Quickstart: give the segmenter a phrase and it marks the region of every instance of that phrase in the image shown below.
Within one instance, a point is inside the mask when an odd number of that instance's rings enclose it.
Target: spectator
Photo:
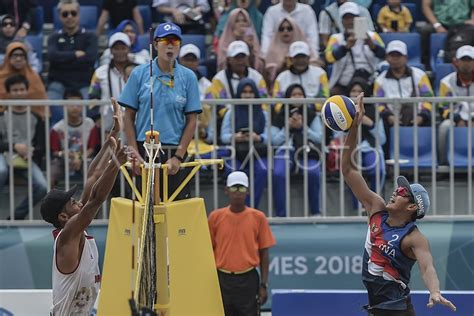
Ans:
[[[89,92],[89,99],[98,99],[106,101],[110,101],[110,97],[118,98],[122,91],[125,84],[125,77],[124,72],[125,66],[131,62],[128,58],[131,44],[129,38],[125,33],[117,32],[112,35],[109,40],[109,48],[112,55],[112,59],[109,64],[101,66],[95,70],[90,83]],[[111,104],[102,106],[100,112],[100,116],[102,117],[101,126],[106,132],[110,131],[113,124],[113,106]]]
[[[251,179],[255,189],[254,193],[253,206],[254,204],[257,208],[267,180],[267,161],[268,115],[263,109],[261,104],[254,104],[249,106],[245,105],[236,105],[228,110],[224,116],[220,136],[222,144],[227,145],[232,145],[232,138],[235,142],[235,170],[246,169],[250,169],[250,157],[254,156],[253,170],[254,178]],[[259,92],[255,83],[251,78],[244,78],[239,83],[237,89],[236,98],[249,99],[256,98],[260,98]],[[250,118],[249,107],[252,111],[253,123],[252,130],[250,130]],[[232,118],[235,122],[233,131],[232,127]],[[246,202],[251,204],[250,199]]]
[[[274,36],[271,43],[272,49],[268,51],[267,55],[265,57],[265,75],[268,86],[272,85],[277,75],[283,71],[287,70],[289,66],[288,55],[290,45],[297,41],[307,42],[307,41],[303,33],[297,24],[291,18],[287,17],[282,19],[281,23],[279,24],[278,31]],[[317,53],[308,48],[312,62],[316,61],[318,57]]]
[[[100,137],[99,132],[92,119],[88,117],[83,120],[82,111],[83,107],[79,105],[67,106],[67,126],[68,132],[67,147],[69,159],[69,176],[81,174],[83,165],[96,151],[100,145]],[[54,187],[59,179],[64,178],[64,171],[66,148],[65,140],[66,134],[66,121],[63,119],[52,127],[50,134],[50,139],[52,155],[51,168],[51,186]],[[65,100],[83,100],[82,96],[80,92],[76,90],[66,90],[64,97]],[[83,144],[86,143],[86,152],[83,151]]]
[[[389,68],[383,72],[376,78],[373,89],[375,97],[394,98],[425,97],[432,97],[434,94],[427,74],[423,71],[415,67],[411,67],[407,65],[407,47],[405,43],[395,39],[388,44],[386,52],[387,52],[386,59],[389,64]],[[432,105],[428,102],[423,102],[418,104],[418,111],[416,119],[416,125],[430,125]],[[390,127],[394,125],[394,108],[392,104],[382,104],[378,107],[382,109],[380,114],[384,121],[385,127],[385,134],[390,135]],[[402,126],[411,126],[415,123],[413,115],[413,103],[401,105],[400,114],[400,120],[399,124]],[[387,140],[385,150],[386,156],[389,156],[389,152],[390,144]]]
[[[318,28],[316,16],[313,9],[307,4],[298,3],[297,0],[282,0],[281,2],[270,7],[269,7],[264,16],[262,32],[262,55],[266,55],[270,48],[271,41],[277,31],[278,31],[279,25],[282,19],[289,16],[295,21],[303,32],[309,42],[311,49],[315,52],[319,52],[319,47]]]
[[[379,35],[375,32],[369,31],[365,39],[356,39],[353,29],[355,17],[360,15],[359,6],[351,2],[346,2],[339,7],[339,12],[345,32],[331,35],[325,53],[326,61],[331,64],[334,64],[330,80],[331,95],[338,94],[347,94],[348,84],[354,76],[362,77],[368,80],[372,77],[374,73],[379,60],[385,56],[384,44]]]
[[[37,31],[43,31],[34,28],[38,26],[35,23],[35,17],[38,4],[36,0],[0,0],[0,15],[8,14],[14,17],[15,26],[16,25],[20,27],[17,31],[16,36],[23,37],[27,35],[31,30]]]
[[[219,17],[217,26],[215,34],[217,38],[220,38],[223,32],[229,18],[230,13],[235,9],[238,8],[246,10],[255,29],[259,41],[261,39],[262,25],[263,21],[263,17],[262,13],[258,10],[257,6],[254,0],[232,0],[230,7]]]
[[[0,99],[6,99],[8,95],[8,91],[5,88],[5,81],[13,75],[20,74],[26,77],[29,83],[26,91],[27,95],[26,99],[47,99],[46,91],[41,78],[30,66],[26,58],[28,50],[26,44],[19,42],[12,42],[7,47],[6,52],[6,56],[0,69]],[[42,106],[33,106],[31,110],[44,120],[45,114],[45,108]]]
[[[227,52],[227,65],[226,69],[219,71],[212,80],[212,83],[207,92],[206,99],[217,99],[236,98],[236,91],[240,80],[247,77],[253,80],[257,85],[260,97],[266,97],[268,94],[264,78],[258,71],[248,66],[249,64],[249,49],[246,43],[242,41],[235,41],[229,44]],[[218,109],[219,118],[222,119],[226,109],[230,107],[230,106],[219,106]]]
[[[181,47],[179,56],[180,64],[190,69],[195,73],[199,83],[200,100],[202,101],[205,97],[207,91],[211,85],[211,82],[204,76],[200,73],[199,68],[199,61],[201,56],[201,52],[197,46],[193,44],[188,44]],[[206,139],[207,133],[207,128],[211,119],[211,109],[209,105],[205,104],[202,107],[202,113],[199,115],[197,123],[198,127],[198,133],[200,142],[198,148],[199,153],[202,154],[205,152],[201,152],[201,148],[208,148],[202,141]],[[191,142],[190,145],[194,148],[196,142]]]
[[[263,212],[247,206],[245,202],[249,187],[248,177],[245,173],[237,171],[231,173],[227,178],[225,193],[229,199],[229,203],[227,207],[215,210],[209,214],[209,227],[217,268],[225,315],[259,315],[259,307],[265,304],[268,296],[269,250],[276,243],[267,220]],[[260,277],[257,271],[256,267],[260,267]]]
[[[234,9],[230,14],[228,20],[218,44],[218,70],[226,69],[227,55],[227,51],[229,47],[229,44],[237,40],[246,42],[249,48],[250,53],[249,58],[250,66],[260,72],[262,72],[264,64],[260,56],[260,46],[257,34],[247,11],[243,9]]]
[[[301,172],[308,172],[308,192],[311,215],[320,215],[319,199],[320,179],[320,173],[321,169],[319,160],[319,156],[322,140],[322,123],[313,106],[298,104],[288,104],[288,112],[283,109],[274,116],[274,120],[272,128],[272,144],[279,147],[276,152],[274,159],[273,182],[273,195],[276,212],[276,216],[283,217],[287,215],[286,202],[286,192],[285,185],[287,180],[286,175],[286,160],[289,160],[289,164],[290,172],[297,170]],[[286,89],[284,97],[291,99],[301,99],[306,97],[305,91],[302,85],[298,84],[292,84]],[[305,165],[303,152],[304,152],[309,148],[307,165]],[[304,109],[305,105],[307,107],[306,114],[306,119],[307,129],[304,128]],[[289,139],[285,140],[286,129],[288,127]],[[307,144],[304,143],[304,134],[307,133]],[[287,146],[290,148],[286,151]]]
[[[16,174],[29,181],[28,159],[32,158],[33,151],[44,151],[44,127],[41,119],[32,113],[30,119],[31,125],[27,126],[28,119],[27,106],[12,106],[11,113],[11,121],[7,112],[0,116],[0,191],[5,184],[9,174],[9,168],[8,164],[13,164],[14,169]],[[27,99],[29,82],[26,77],[20,74],[15,74],[8,78],[2,85],[7,92],[7,99],[15,100]],[[46,193],[47,189],[47,182],[40,168],[34,160],[31,160],[31,173],[33,205],[39,202]],[[27,197],[15,208],[14,219],[24,219],[28,214],[29,208],[28,193]],[[10,157],[9,146],[9,137],[12,138],[13,153]],[[12,134],[9,136],[9,130]]]
[[[36,53],[30,43],[23,37],[15,36],[17,29],[13,17],[7,14],[7,15],[0,16],[0,64],[3,63],[6,51],[7,46],[14,41],[19,41],[25,43],[28,48],[28,61],[32,68],[35,72],[40,73],[42,69],[42,65],[39,60]]]
[[[138,28],[139,34],[144,34],[143,20],[138,7],[137,0],[107,0],[103,2],[102,7],[101,13],[97,23],[96,35],[99,36],[101,35],[104,29],[106,23],[108,22],[109,26],[108,25],[109,30],[114,29],[124,20],[134,20]]]
[[[306,42],[301,41],[297,41],[292,43],[289,48],[290,68],[279,74],[275,81],[273,88],[273,97],[278,98],[284,97],[289,86],[296,82],[300,84],[303,88],[306,96],[310,98],[316,98],[320,97],[325,98],[329,97],[329,86],[326,72],[321,67],[310,65],[310,58],[311,54],[309,46]]]
[[[432,31],[441,32],[447,32],[449,28],[459,25],[466,24],[474,25],[474,5],[472,1],[458,0],[452,0],[448,1],[440,0],[422,0],[422,11],[430,25]]]
[[[379,181],[379,188],[383,189],[386,175],[385,166],[385,157],[382,147],[386,141],[386,136],[382,118],[376,122],[376,106],[373,104],[365,104],[365,114],[361,123],[362,131],[361,142],[358,147],[361,154],[361,158],[360,167],[363,175],[369,178],[370,188],[373,192],[377,192],[377,186],[376,182],[377,176],[377,165],[378,163]],[[349,86],[349,97],[356,98],[362,92],[364,92],[364,97],[370,97],[372,93],[371,88],[367,81],[363,78],[353,78]],[[353,210],[358,208],[358,201],[351,190]],[[345,139],[346,133],[340,133],[335,137],[340,137]]]
[[[133,63],[129,63],[125,66],[124,71],[124,81],[127,82],[133,70],[138,64]]]
[[[345,31],[339,11],[340,7],[346,2],[351,0],[337,0],[329,5],[322,9],[319,16],[319,26],[320,44],[321,48],[326,48],[329,37],[333,34],[340,33],[344,33]],[[358,5],[358,9],[360,17],[365,17],[368,23],[369,31],[373,31],[375,30],[371,16],[369,12],[364,6]]]
[[[124,20],[119,24],[115,30],[115,32],[122,32],[128,35],[130,40],[131,46],[131,50],[129,54],[129,60],[136,64],[144,64],[150,61],[149,49],[141,48],[140,44],[138,40],[138,30],[137,26],[134,21],[130,20]],[[110,63],[112,55],[109,47],[103,53],[100,59],[100,65],[106,65]]]
[[[471,96],[474,90],[474,47],[467,45],[459,48],[453,61],[456,71],[441,79],[439,90],[439,96],[444,97],[448,97]],[[449,103],[443,104],[441,114],[443,120],[439,127],[439,148],[440,164],[447,163],[446,150],[446,142],[448,135],[449,129],[454,120],[454,125],[458,127],[467,127],[469,118],[474,119],[474,114],[472,110],[474,104],[466,102],[461,102],[453,105],[453,121],[450,118],[450,110]],[[468,110],[471,106],[471,111]]]
[[[98,45],[97,38],[94,33],[86,32],[79,24],[80,17],[79,4],[76,0],[61,0],[58,5],[59,16],[63,27],[60,31],[51,35],[48,40],[48,54],[50,65],[48,76],[48,95],[49,99],[57,100],[62,98],[66,89],[73,89],[81,91],[84,98],[87,99],[90,80],[94,70],[94,64],[97,57]],[[60,106],[51,106],[52,118],[52,123],[55,123],[64,117]]]
[[[182,28],[184,34],[205,34],[204,22],[203,17],[210,9],[209,2],[206,0],[197,0],[193,1],[187,0],[153,0],[152,7],[156,8],[158,12],[164,15],[166,21],[172,21]]]
[[[423,50],[424,64],[429,64],[429,42],[430,34],[434,32],[439,33],[448,33],[445,43],[445,62],[450,63],[455,55],[456,49],[464,45],[474,45],[474,2],[465,0],[452,0],[448,1],[440,0],[422,0],[422,10],[425,17],[428,22],[426,26],[420,29],[422,39],[421,46]],[[453,40],[454,48],[451,42],[451,37]]]
[[[409,32],[413,19],[410,10],[405,6],[401,4],[401,0],[388,0],[386,5],[380,10],[377,18],[377,22],[380,28],[384,32]]]

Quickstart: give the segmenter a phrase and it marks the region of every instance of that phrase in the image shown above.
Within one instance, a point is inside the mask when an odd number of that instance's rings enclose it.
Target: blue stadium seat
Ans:
[[[450,63],[443,63],[441,64],[437,64],[435,70],[435,84],[434,86],[436,95],[439,95],[439,87],[441,79],[442,79],[447,75],[455,71],[455,70],[454,66]]]
[[[140,49],[144,49],[149,50],[149,38],[150,38],[148,33],[146,33],[146,34],[138,36],[137,40],[139,44]]]
[[[400,164],[400,169],[413,169],[414,165],[414,127],[408,126],[401,126],[399,129],[399,139],[400,151],[399,159],[408,161]],[[418,167],[421,169],[431,169],[432,164],[433,165],[437,166],[437,161],[432,161],[432,140],[431,135],[432,131],[431,127],[418,127]],[[390,158],[394,160],[394,129],[393,126],[390,130]]]
[[[28,35],[26,36],[26,40],[30,43],[36,53],[39,60],[42,65],[43,61],[43,35],[41,34],[37,34],[39,35]]]
[[[44,11],[42,6],[37,6],[37,7],[34,18],[34,29],[36,30],[36,34],[38,35],[42,35],[43,33],[44,15]]]
[[[447,34],[445,33],[432,33],[430,36],[430,50],[429,54],[430,58],[430,64],[432,71],[436,71],[437,66],[436,63],[437,56],[440,50],[445,48],[445,42]]]
[[[89,31],[95,31],[97,25],[98,15],[98,6],[80,6],[80,25]],[[59,18],[59,14],[58,10],[54,9],[53,16],[54,24],[54,28],[57,30],[61,29],[61,23]]]
[[[450,154],[450,150],[449,131],[447,135],[446,149],[446,153],[450,166],[453,162],[455,168],[468,168],[468,127],[453,127],[454,135],[454,158],[452,161]],[[474,127],[471,130],[471,155],[472,159],[471,161],[471,165],[474,166]]]
[[[394,40],[401,40],[407,45],[408,49],[408,63],[421,63],[421,52],[420,35],[417,33],[381,33],[380,35],[386,46],[390,42]]]
[[[152,24],[152,14],[150,6],[144,5],[139,5],[138,7],[143,20],[144,29],[145,33],[147,33]]]
[[[182,45],[190,44],[194,44],[195,45],[200,49],[201,53],[201,60],[205,60],[206,58],[206,50],[205,35],[196,35],[192,34],[186,35],[186,34],[182,36]]]

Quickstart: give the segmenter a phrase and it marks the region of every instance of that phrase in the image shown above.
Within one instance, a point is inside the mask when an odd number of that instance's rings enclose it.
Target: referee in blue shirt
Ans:
[[[153,85],[154,129],[160,133],[160,138],[165,154],[161,154],[161,160],[170,165],[168,171],[170,175],[169,182],[170,194],[178,187],[186,176],[186,172],[180,170],[180,164],[187,159],[187,148],[194,135],[197,121],[197,116],[201,111],[200,97],[197,77],[193,71],[179,64],[176,60],[179,53],[182,36],[181,30],[177,25],[168,22],[160,24],[155,31],[153,44],[158,54],[152,64]],[[117,101],[125,107],[124,124],[127,141],[129,146],[134,147],[143,158],[145,154],[143,146],[146,131],[150,130],[150,83],[149,63],[135,67]],[[180,199],[189,197],[189,186],[177,197]]]

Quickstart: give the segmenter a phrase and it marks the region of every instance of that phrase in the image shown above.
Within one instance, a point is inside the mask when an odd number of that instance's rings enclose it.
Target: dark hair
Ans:
[[[76,98],[83,99],[83,97],[80,91],[72,89],[67,89],[64,94],[63,98],[65,99],[72,98]]]
[[[27,79],[24,75],[20,74],[16,74],[9,77],[5,80],[4,86],[6,91],[9,92],[10,92],[11,85],[12,86],[16,84],[24,84],[28,90],[29,86],[29,83]]]
[[[352,78],[348,86],[347,94],[351,94],[350,93],[352,89],[355,85],[360,85],[364,93],[365,98],[366,97],[370,97],[372,94],[372,88],[368,80],[365,78],[358,76]]]
[[[291,98],[291,95],[294,89],[298,88],[301,89],[302,92],[304,97],[306,97],[306,93],[304,87],[302,85],[295,83],[297,84],[292,84],[289,86],[288,87],[285,92],[285,98]]]

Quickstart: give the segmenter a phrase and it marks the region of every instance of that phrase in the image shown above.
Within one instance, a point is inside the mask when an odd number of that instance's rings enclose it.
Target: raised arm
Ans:
[[[361,123],[365,113],[363,101],[363,92],[357,98],[357,102],[356,106],[357,112],[345,142],[342,155],[342,171],[345,181],[357,198],[363,205],[369,216],[375,212],[385,209],[385,201],[378,195],[369,189],[365,180],[357,168],[354,161],[358,142],[357,136],[358,132],[358,128]]]
[[[99,207],[107,198],[112,188],[121,165],[127,161],[127,156],[126,149],[121,146],[121,142],[111,138],[111,149],[114,150],[114,155],[111,160],[107,163],[107,167],[103,171],[99,179],[96,181],[91,190],[90,197],[80,212],[69,219],[64,228],[62,234],[62,242],[66,244],[69,240],[73,240],[81,236],[82,232],[88,227],[97,214]]]
[[[90,164],[85,185],[80,200],[83,205],[85,205],[89,199],[92,188],[95,183],[98,179],[102,173],[107,163],[114,152],[114,149],[111,147],[118,138],[123,125],[122,112],[120,106],[117,102],[115,98],[111,99],[114,110],[114,124],[111,131],[109,136],[102,146],[99,152]]]
[[[451,310],[456,311],[455,305],[441,295],[438,277],[435,269],[428,241],[418,229],[415,229],[406,239],[418,262],[421,274],[424,282],[430,293],[429,301],[426,307],[432,308],[436,304],[441,304],[450,308]]]

